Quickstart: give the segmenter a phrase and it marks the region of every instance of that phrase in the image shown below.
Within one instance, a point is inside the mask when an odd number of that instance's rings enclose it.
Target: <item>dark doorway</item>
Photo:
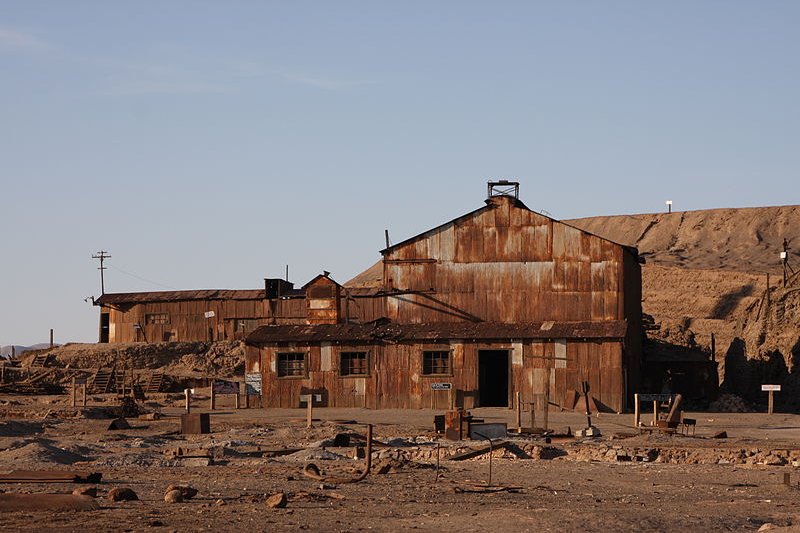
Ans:
[[[109,335],[110,313],[101,313],[100,319],[99,343],[109,343]]]
[[[479,391],[479,407],[509,407],[509,350],[478,350]]]

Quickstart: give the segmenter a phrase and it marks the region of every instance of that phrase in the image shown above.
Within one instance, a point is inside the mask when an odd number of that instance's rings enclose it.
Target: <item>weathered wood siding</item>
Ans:
[[[479,343],[456,340],[433,344],[406,342],[394,344],[353,344],[320,343],[287,345],[247,346],[248,371],[262,372],[263,388],[262,405],[266,407],[300,407],[300,395],[313,391],[324,396],[326,405],[338,407],[395,408],[425,408],[448,409],[451,399],[449,393],[430,389],[431,382],[448,382],[453,384],[453,402],[468,409],[481,405],[478,387],[478,354],[480,350],[509,350],[510,400],[518,390],[526,402],[545,394],[548,388],[551,402],[572,409],[571,399],[583,380],[589,381],[593,399],[614,412],[623,410],[622,342],[608,340],[599,342],[559,339],[543,341],[536,341]],[[278,352],[301,352],[307,354],[307,377],[278,378],[277,373],[277,356]],[[452,355],[452,374],[447,376],[424,376],[422,368],[423,350],[450,350]],[[339,367],[341,351],[365,351],[369,353],[369,375],[364,377],[341,376]]]
[[[101,307],[101,313],[109,313],[109,343],[127,342],[198,341],[220,340],[241,338],[259,325],[274,323],[283,324],[306,323],[306,301],[302,298],[271,300],[190,300],[159,302],[152,302]],[[152,314],[168,314],[169,324],[147,324],[146,316]],[[248,321],[244,330],[233,324],[236,319],[244,319]],[[207,319],[204,315],[208,311],[213,311],[215,316]],[[137,333],[135,324],[141,325],[143,333]]]

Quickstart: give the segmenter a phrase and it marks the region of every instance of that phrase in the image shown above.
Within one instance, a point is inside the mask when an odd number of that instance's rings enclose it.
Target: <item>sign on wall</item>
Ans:
[[[774,391],[776,392],[781,391],[781,385],[773,384],[762,384],[761,389],[763,391]]]
[[[260,395],[262,391],[262,377],[261,373],[246,373],[245,376],[246,390],[246,394],[251,395]]]
[[[452,383],[442,382],[434,382],[430,384],[431,390],[451,390],[452,388]]]

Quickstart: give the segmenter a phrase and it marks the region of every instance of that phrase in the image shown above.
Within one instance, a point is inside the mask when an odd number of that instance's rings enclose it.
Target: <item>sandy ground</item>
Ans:
[[[572,439],[556,439],[551,443],[520,439],[520,449],[538,449],[534,455],[495,452],[492,461],[492,483],[515,488],[515,492],[461,492],[488,480],[489,456],[457,462],[443,459],[437,481],[434,452],[438,438],[432,431],[433,411],[317,409],[315,428],[305,429],[303,410],[233,410],[224,405],[212,414],[212,435],[178,435],[180,408],[175,405],[162,408],[165,418],[154,422],[131,419],[132,430],[107,431],[108,419],[67,418],[73,411],[59,398],[18,398],[17,412],[38,413],[47,406],[51,415],[0,419],[0,470],[30,468],[103,472],[103,482],[98,485],[101,510],[85,512],[0,512],[0,528],[4,531],[84,531],[89,523],[94,531],[304,530],[321,531],[396,530],[477,531],[500,528],[511,531],[704,531],[757,530],[766,522],[789,530],[800,521],[800,489],[784,485],[784,473],[790,473],[792,486],[800,480],[800,472],[791,462],[799,459],[800,415],[686,413],[698,420],[697,437],[652,435],[633,436],[632,415],[602,415],[593,421],[604,437],[579,444]],[[302,475],[303,466],[311,460],[326,473],[350,477],[365,463],[351,458],[353,449],[320,448],[320,441],[344,432],[365,434],[365,423],[374,424],[376,444],[374,472],[360,483],[322,483]],[[77,484],[0,484],[4,492],[71,492]],[[192,500],[173,504],[164,503],[164,491],[169,484],[189,484],[200,492]],[[556,412],[551,414],[551,428],[581,428],[587,424],[583,413]],[[104,495],[113,487],[129,487],[139,495],[139,501],[111,502]],[[185,455],[217,457],[210,466],[186,466],[171,453],[180,447]],[[474,409],[475,416],[515,424],[513,410]],[[287,493],[287,507],[273,510],[264,501],[275,492]],[[441,443],[443,456],[476,443]],[[285,447],[303,449],[294,455],[268,457],[270,451]],[[728,439],[708,438],[722,429],[728,432]],[[205,411],[203,402],[196,401],[195,412]],[[388,473],[377,474],[379,466],[392,467]]]

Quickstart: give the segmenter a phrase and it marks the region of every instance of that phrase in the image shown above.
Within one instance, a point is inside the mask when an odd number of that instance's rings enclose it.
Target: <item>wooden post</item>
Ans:
[[[635,392],[634,397],[634,408],[635,424],[634,424],[636,428],[639,428],[640,424],[640,414],[639,394]]]
[[[89,381],[85,379],[83,383],[82,390],[82,404],[84,408],[86,407],[87,403],[87,388],[88,386],[87,381]]]
[[[313,428],[313,394],[309,394],[307,402],[307,428]]]
[[[240,409],[240,394],[237,390],[237,392],[235,395],[235,409]]]
[[[214,384],[214,380],[211,381],[210,398],[210,409],[213,410],[215,409],[215,399]]]
[[[774,391],[769,389],[768,394],[768,414],[771,415],[773,414],[774,400]]]
[[[71,405],[72,407],[76,407],[77,403],[76,386],[76,379],[74,376],[71,380]]]
[[[657,427],[659,408],[659,403],[656,399],[653,402],[653,421],[652,425]]]
[[[536,426],[536,419],[535,415],[536,405],[535,401],[533,402],[529,402],[530,410],[530,418],[531,428],[535,428]],[[534,401],[535,399],[537,395],[534,395]]]
[[[185,398],[185,410],[187,414],[190,413],[190,398],[191,392],[188,388],[184,390]]]
[[[49,342],[50,348],[52,348],[54,347],[54,331],[52,327],[50,330],[50,344]]]
[[[548,377],[547,382],[545,385],[545,393],[543,401],[543,424],[542,426],[544,430],[548,430],[549,420],[550,391],[552,380],[552,367],[549,363],[549,358],[547,361],[547,369]]]
[[[522,431],[522,427],[521,414],[522,410],[521,405],[521,393],[517,390],[516,395],[516,416],[517,430],[520,434]]]

